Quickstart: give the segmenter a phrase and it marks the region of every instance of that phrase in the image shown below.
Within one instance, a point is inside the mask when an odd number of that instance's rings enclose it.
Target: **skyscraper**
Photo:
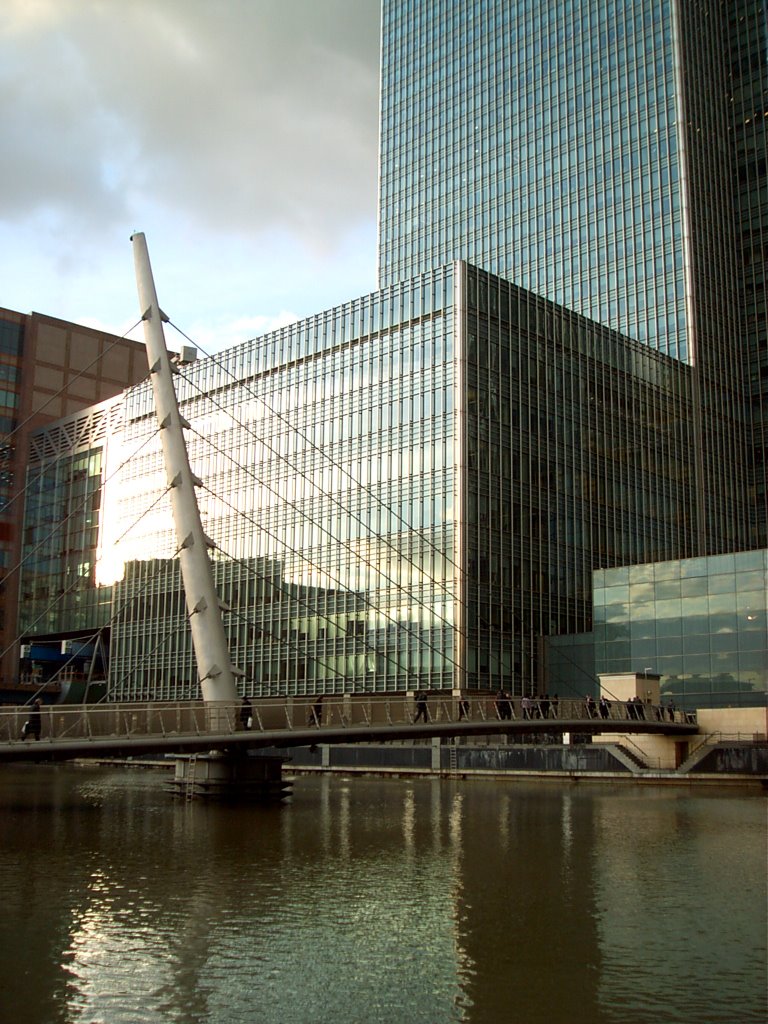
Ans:
[[[378,274],[383,285],[461,257],[692,366],[696,378],[695,431],[700,518],[698,536],[701,553],[747,546],[765,534],[759,532],[760,450],[765,451],[766,376],[765,277],[766,245],[766,4],[761,0],[682,2],[678,0],[468,0],[460,4],[425,0],[383,0]],[[751,372],[753,445],[744,427],[751,414],[744,384]],[[752,484],[752,524],[746,485]]]
[[[612,669],[632,668],[627,606],[654,576],[639,565],[745,548],[758,532],[758,454],[750,461],[748,427],[757,442],[765,403],[765,268],[765,125],[750,130],[745,111],[758,105],[765,68],[764,0],[748,4],[540,0],[383,0],[379,290],[185,369],[179,395],[185,419],[196,427],[190,455],[206,488],[202,510],[226,604],[230,647],[251,695],[504,688],[525,694],[548,685],[547,639],[591,630],[593,570],[630,567],[618,582],[605,574],[600,639]],[[119,556],[110,609],[112,694],[124,699],[185,698],[198,693],[169,516],[155,497],[163,484],[148,387],[140,385],[115,408],[95,412],[73,443],[66,422],[40,431],[33,440],[41,484],[28,503],[29,558],[21,583],[28,640],[42,621],[51,635],[76,618],[85,631],[106,606],[65,588],[78,566],[94,567],[105,550]],[[102,488],[99,527],[117,530],[121,545],[79,523],[87,554],[51,536],[40,548],[32,544],[86,461],[92,489]],[[674,633],[659,636],[667,648],[682,647],[688,625],[708,645],[703,624],[686,618],[678,606],[691,588],[677,577],[652,608],[675,602]],[[109,496],[121,494],[117,518]]]

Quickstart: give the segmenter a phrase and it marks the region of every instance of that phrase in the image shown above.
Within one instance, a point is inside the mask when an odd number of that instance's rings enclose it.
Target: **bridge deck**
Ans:
[[[400,696],[340,697],[326,697],[319,706],[315,698],[264,699],[251,701],[250,714],[244,714],[242,704],[206,704],[202,702],[106,704],[44,707],[40,713],[40,738],[22,738],[22,728],[30,716],[30,708],[0,708],[0,761],[81,759],[198,752],[210,750],[241,750],[326,743],[382,742],[409,739],[522,733],[554,734],[649,733],[686,736],[698,731],[694,716],[651,705],[634,706],[613,702],[605,718],[581,701],[561,700],[555,709],[543,702],[524,711],[518,698],[500,705],[491,697],[469,698],[465,704],[450,696],[428,698],[425,722],[412,698]]]

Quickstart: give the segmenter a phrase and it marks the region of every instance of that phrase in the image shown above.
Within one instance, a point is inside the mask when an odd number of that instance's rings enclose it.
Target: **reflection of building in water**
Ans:
[[[591,800],[573,799],[567,788],[517,785],[513,789],[479,786],[463,804],[461,833],[461,887],[455,910],[460,944],[467,961],[475,965],[465,980],[465,991],[472,1007],[472,1021],[592,1021],[602,1019],[597,1011],[601,961],[595,911],[595,867]]]
[[[659,977],[679,979],[678,995],[684,993],[687,1020],[756,1021],[765,1020],[766,854],[764,814],[757,813],[748,826],[744,802],[730,794],[709,794],[706,811],[691,795],[645,786],[617,800],[615,792],[592,799],[595,908],[602,962],[601,994],[603,1006],[643,1005],[643,1020],[683,1019],[670,1008],[670,993]],[[662,964],[654,953],[661,945],[665,952]],[[695,974],[695,986],[686,982]]]
[[[679,526],[692,519],[693,477],[689,431],[689,368],[461,262],[351,302],[182,369],[178,384],[193,470],[204,483],[198,498],[226,604],[235,662],[256,694],[452,688],[528,691],[541,685],[540,636],[590,628],[591,570],[600,564],[669,557],[690,541]],[[187,639],[180,639],[182,607],[167,568],[156,581],[151,567],[167,563],[177,552],[150,387],[145,383],[126,393],[100,463],[103,484],[88,539],[99,555],[96,582],[120,581],[131,562],[130,580],[111,592],[112,693],[129,699],[147,691],[135,673],[149,673],[159,695],[197,694]],[[29,553],[35,587],[48,588],[63,564],[58,538]],[[123,609],[121,594],[126,586],[146,589],[142,618]],[[96,626],[110,590],[86,590]],[[260,571],[279,564],[280,581],[265,587]],[[38,442],[42,465],[54,447],[45,435]],[[655,453],[640,463],[630,455],[635,444]],[[664,501],[650,498],[664,480]]]

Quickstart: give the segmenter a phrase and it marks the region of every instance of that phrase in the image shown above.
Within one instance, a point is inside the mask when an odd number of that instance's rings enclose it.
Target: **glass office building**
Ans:
[[[233,663],[244,671],[244,691],[256,695],[440,689],[534,691],[541,683],[540,635],[590,629],[592,569],[692,552],[695,468],[690,455],[691,376],[688,367],[460,261],[388,288],[184,368],[177,384],[193,470],[205,483],[198,495],[205,529],[216,545],[213,557]],[[47,627],[65,626],[72,604],[50,605],[50,597],[81,565],[112,600],[107,621],[111,632],[111,696],[122,699],[183,698],[199,694],[151,390],[144,384],[126,393],[99,458],[89,434],[62,460],[61,435],[42,432],[36,445],[38,491],[30,505],[24,614],[30,624],[47,613]],[[67,487],[81,464],[102,474],[99,505],[71,506],[71,517],[99,515],[66,530],[78,539],[76,555],[45,529],[58,512],[57,487]]]
[[[594,573],[595,658],[597,673],[639,672],[648,671],[662,676],[662,693],[687,707],[732,706],[763,706],[768,692],[768,550],[753,551],[604,570]]]
[[[733,142],[737,252],[741,272],[737,277],[738,305],[744,312],[742,335],[748,363],[746,371],[747,403],[753,461],[750,470],[750,484],[755,516],[753,531],[755,545],[768,546],[768,288],[766,282],[768,265],[768,0],[731,0],[726,9],[729,21],[728,42],[729,80],[732,99],[731,138]]]
[[[39,313],[26,314],[0,307],[0,577],[0,687],[6,700],[25,700],[30,694],[19,688],[17,607],[24,599],[19,588],[19,572],[23,539],[21,526],[30,431],[103,401],[142,379],[147,371],[144,344]]]
[[[768,383],[765,301],[767,0],[638,0],[633,5],[612,0],[383,0],[379,216],[379,291],[183,369],[179,387],[194,469],[207,485],[199,494],[223,598],[233,662],[243,668],[246,693],[259,694],[505,688],[518,694],[547,686],[546,639],[592,630],[592,572],[766,547],[765,460]],[[40,434],[39,468],[49,472],[49,459],[75,460],[30,502],[23,613],[30,632],[39,618],[55,631],[88,602],[83,594],[69,603],[67,580],[80,573],[102,590],[91,611],[103,619],[109,593],[113,696],[182,698],[198,692],[149,388],[127,392],[109,444],[97,457],[89,435]],[[73,531],[87,550],[47,539],[42,520],[83,459],[103,483],[90,520]],[[43,603],[61,589],[58,611]]]
[[[645,0],[631,4],[609,0],[478,0],[461,4],[426,0],[383,0],[379,239],[379,284],[388,284],[450,259],[464,258],[695,368],[701,553],[738,548],[755,541],[747,485],[751,467],[745,430],[744,386],[748,351],[758,360],[758,337],[766,334],[752,314],[752,338],[745,329],[748,297],[740,292],[747,250],[752,269],[762,253],[763,270],[750,271],[750,286],[764,289],[753,305],[764,309],[765,219],[765,94],[766,4]],[[751,103],[754,131],[739,124],[743,189],[735,168],[736,93],[743,122]],[[765,398],[768,380],[753,383]]]

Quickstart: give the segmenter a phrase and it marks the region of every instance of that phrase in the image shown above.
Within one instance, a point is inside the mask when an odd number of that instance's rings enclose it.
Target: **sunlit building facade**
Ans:
[[[42,314],[0,309],[0,685],[9,697],[19,682],[19,658],[17,618],[22,541],[27,457],[30,433],[36,428],[100,402],[144,378],[147,372],[145,348],[141,343]],[[49,522],[49,530],[62,520],[54,519]]]
[[[766,337],[765,278],[768,189],[766,171],[768,17],[764,0],[599,2],[479,0],[457,4],[424,0],[383,0],[379,216],[379,284],[386,285],[451,259],[465,259],[690,365],[696,377],[697,463],[699,550],[703,554],[765,543]]]
[[[243,672],[243,691],[254,695],[506,688],[517,693],[534,691],[541,683],[540,635],[591,628],[591,574],[594,567],[657,559],[693,550],[694,472],[690,454],[690,371],[678,362],[462,262],[423,274],[182,369],[178,387],[193,471],[205,482],[198,494],[205,530],[216,544],[213,556],[233,661]],[[177,551],[150,387],[144,384],[100,412],[113,420],[101,455],[88,437],[88,462],[104,479],[92,549],[92,582],[109,588],[110,625],[110,695],[118,699],[185,698],[199,693],[177,562]],[[48,608],[61,566],[55,542],[29,550],[24,612],[32,623]],[[86,453],[76,449],[63,461],[44,432],[38,439],[42,487],[30,508],[45,509],[57,473],[64,478]],[[48,628],[66,620],[74,607],[65,603],[48,612]]]

